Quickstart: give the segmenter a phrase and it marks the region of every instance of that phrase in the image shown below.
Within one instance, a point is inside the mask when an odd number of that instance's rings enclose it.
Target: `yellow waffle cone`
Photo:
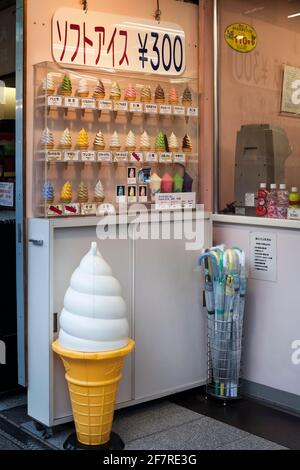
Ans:
[[[68,385],[78,441],[86,445],[99,445],[104,444],[109,441],[112,427],[116,396],[119,382],[121,378],[121,371],[125,357],[131,352],[135,344],[133,340],[129,339],[128,345],[119,349],[105,352],[91,353],[78,352],[66,349],[60,346],[57,339],[52,345],[52,349],[61,357],[66,371],[65,375]]]

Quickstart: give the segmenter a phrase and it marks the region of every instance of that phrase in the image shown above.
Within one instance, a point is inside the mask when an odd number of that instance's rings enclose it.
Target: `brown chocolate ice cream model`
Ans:
[[[191,139],[186,133],[185,135],[182,142],[182,150],[185,152],[191,152],[192,150],[192,146]]]
[[[163,104],[165,101],[165,94],[163,89],[159,84],[156,88],[155,93],[155,102],[161,104]]]
[[[183,93],[182,100],[182,104],[185,106],[191,106],[192,102],[192,96],[190,88],[187,86],[184,91]]]

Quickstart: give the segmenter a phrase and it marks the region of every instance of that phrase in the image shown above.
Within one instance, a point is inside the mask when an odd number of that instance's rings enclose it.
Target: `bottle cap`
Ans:
[[[286,184],[280,184],[279,186],[280,190],[286,190]]]
[[[267,188],[267,184],[265,183],[260,183],[260,188],[262,189],[266,189]]]
[[[271,184],[270,185],[270,189],[276,189],[277,187],[278,186],[274,183],[273,183]]]
[[[292,187],[291,190],[291,192],[298,192],[298,188],[296,187]]]

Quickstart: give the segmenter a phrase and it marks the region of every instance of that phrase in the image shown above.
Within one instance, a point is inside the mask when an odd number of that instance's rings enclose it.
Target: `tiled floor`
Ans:
[[[206,416],[167,400],[162,400],[117,411],[114,420],[113,430],[121,436],[125,443],[127,450],[205,450],[220,449],[249,450],[253,449],[270,450],[285,449],[282,446]],[[38,431],[33,422],[26,414],[26,405],[22,405],[22,399],[10,397],[10,402],[2,403],[0,415],[0,448],[38,448],[43,449],[47,448],[62,449],[64,441],[74,430],[74,426],[70,423],[54,428],[53,434],[46,439],[43,431]],[[11,431],[12,436],[10,440],[1,437],[1,429],[6,426],[5,432]]]

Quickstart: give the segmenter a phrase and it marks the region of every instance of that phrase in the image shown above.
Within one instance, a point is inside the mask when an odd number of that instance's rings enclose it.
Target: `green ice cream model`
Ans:
[[[164,136],[162,132],[159,132],[156,137],[155,143],[155,147],[156,151],[164,152],[165,150],[165,140]]]
[[[176,192],[182,192],[183,186],[183,177],[178,173],[176,173],[173,178],[173,191]]]
[[[70,96],[72,93],[72,86],[70,78],[66,75],[65,75],[62,82],[60,89],[61,94],[65,96]]]

